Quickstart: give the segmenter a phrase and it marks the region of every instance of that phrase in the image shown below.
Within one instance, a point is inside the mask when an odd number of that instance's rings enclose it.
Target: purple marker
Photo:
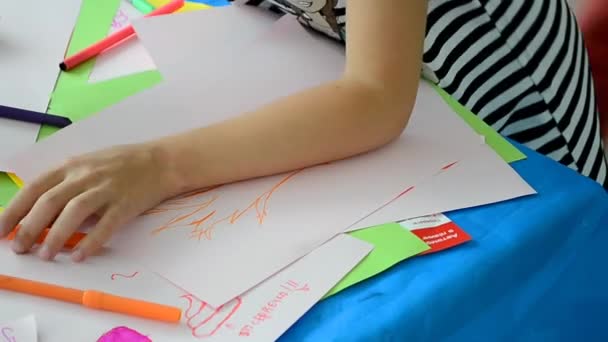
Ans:
[[[0,118],[4,118],[9,119],[37,124],[45,124],[53,126],[60,128],[63,128],[71,124],[73,122],[68,118],[44,113],[40,113],[32,111],[10,107],[0,105]]]

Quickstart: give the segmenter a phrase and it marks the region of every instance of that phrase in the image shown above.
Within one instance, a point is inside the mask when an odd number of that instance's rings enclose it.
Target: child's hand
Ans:
[[[164,159],[161,152],[151,144],[143,144],[117,147],[73,158],[62,166],[40,177],[24,187],[0,217],[0,238],[4,237],[21,221],[21,226],[11,246],[16,253],[24,253],[30,250],[43,230],[52,225],[51,229],[38,253],[42,259],[51,260],[62,248],[69,237],[91,216],[96,216],[100,219],[97,224],[73,251],[72,260],[81,261],[93,253],[107,241],[115,230],[125,223],[168,197],[175,195],[168,164]]]

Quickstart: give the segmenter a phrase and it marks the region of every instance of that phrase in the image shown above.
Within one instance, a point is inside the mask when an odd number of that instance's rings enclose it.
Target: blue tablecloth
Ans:
[[[608,225],[608,193],[598,185],[566,168],[517,144],[528,155],[528,159],[512,165],[537,191],[537,195],[488,206],[454,212],[447,215],[475,238],[473,242],[442,253],[406,260],[386,272],[319,303],[282,337],[283,341],[533,341],[608,341]]]

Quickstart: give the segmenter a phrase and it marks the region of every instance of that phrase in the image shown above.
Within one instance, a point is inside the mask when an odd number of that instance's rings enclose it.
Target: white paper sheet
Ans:
[[[15,320],[4,322],[0,322],[0,341],[5,342],[37,342],[38,340],[37,328],[35,316],[31,314]]]
[[[452,167],[433,176],[432,175],[422,181],[405,194],[371,215],[353,225],[349,230],[350,231],[395,221],[443,212],[499,202],[536,193],[516,172],[487,145],[479,145],[469,151],[469,154]]]
[[[168,16],[149,17],[135,20],[133,24],[140,40],[152,57],[165,79],[184,80],[207,76],[209,72],[219,72],[223,74],[230,72],[226,67],[228,61],[251,65],[248,60],[234,58],[237,54],[242,52],[243,46],[249,44],[262,33],[270,29],[277,19],[277,15],[267,10],[249,6],[232,5],[185,13],[179,13]]]
[[[165,203],[160,209],[171,209],[140,217],[114,237],[110,246],[121,251],[133,250],[131,256],[185,288],[189,289],[214,306],[218,306],[262,281],[393,198],[403,189],[466,152],[468,147],[479,144],[479,137],[440,100],[438,95],[426,84],[422,83],[410,124],[400,139],[379,150],[354,158],[305,170],[292,177],[279,188],[271,191],[286,175],[263,178],[229,185],[187,201]],[[305,30],[293,18],[285,17],[252,49],[234,60],[248,60],[251,64],[224,62],[229,73],[221,76],[221,82],[213,78],[164,83],[148,91],[140,93],[98,115],[82,121],[59,132],[28,150],[27,154],[16,156],[9,164],[26,182],[70,155],[77,154],[116,144],[136,142],[217,122],[257,107],[276,98],[339,76],[344,64],[343,48]],[[198,275],[193,275],[191,269],[174,267],[175,263],[189,260],[222,260],[197,264]],[[273,66],[272,72],[248,66],[269,63]],[[170,120],[150,120],[151,116],[161,118],[171,112]],[[213,203],[206,207],[200,203],[213,198]],[[175,217],[190,215],[181,222],[175,222]],[[436,138],[449,136],[451,140],[445,141]],[[234,216],[235,210],[246,214]],[[145,121],[146,130],[140,129]]]
[[[103,53],[96,58],[95,64],[89,76],[89,83],[94,83],[132,74],[156,69],[154,62],[144,46],[137,37],[133,38]],[[127,26],[133,21],[144,15],[125,0],[121,0],[119,8],[111,26],[109,34]]]
[[[7,106],[21,108],[41,112],[46,112],[49,100],[59,74],[59,64],[62,60],[81,5],[81,0],[48,1],[44,0],[23,0],[19,1],[0,1],[0,104]],[[0,158],[3,158],[35,143],[40,125],[0,118]]]
[[[70,341],[93,341],[114,327],[126,326],[156,341],[233,341],[240,338],[246,341],[274,341],[336,284],[372,250],[371,245],[347,235],[339,235],[311,253],[250,291],[234,299],[222,307],[215,309],[186,291],[179,290],[153,273],[142,271],[138,266],[128,266],[123,262],[122,268],[111,271],[106,261],[100,260],[93,264],[77,265],[67,261],[67,257],[59,256],[56,266],[30,255],[13,257],[5,241],[0,241],[0,273],[12,275],[21,274],[26,270],[29,278],[79,288],[90,288],[179,307],[183,309],[183,319],[180,325],[166,324],[83,308],[79,306],[31,296],[0,291],[0,320],[34,311],[38,318],[41,341],[49,342]]]
[[[244,42],[250,41],[263,30],[270,28],[276,17],[272,12],[248,6],[228,6],[190,12],[177,13],[170,15],[145,18],[129,4],[123,0],[110,33],[132,22],[138,32],[137,36],[102,54],[98,57],[89,78],[89,82],[93,83],[140,72],[157,69],[158,64],[164,69],[187,61],[187,68],[199,72],[202,68],[214,66],[218,59],[229,56]],[[190,50],[193,43],[190,39],[182,39],[182,37],[196,37],[194,44],[203,48],[200,54],[192,55],[183,52]],[[140,28],[146,32],[146,37],[152,37],[150,45],[142,43],[142,37],[139,33]],[[192,76],[191,71],[177,77]]]

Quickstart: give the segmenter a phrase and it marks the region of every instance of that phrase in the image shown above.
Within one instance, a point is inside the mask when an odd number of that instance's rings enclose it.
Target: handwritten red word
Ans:
[[[115,17],[114,17],[111,25],[114,30],[117,30],[125,26],[129,23],[129,18],[127,13],[120,9],[119,10]]]
[[[272,318],[273,311],[274,313],[286,299],[295,293],[300,292],[306,292],[310,290],[307,284],[300,286],[296,281],[290,280],[281,286],[281,288],[275,297],[265,304],[252,318],[249,323],[243,326],[240,330],[239,335],[244,337],[251,336],[255,327]]]
[[[5,327],[0,330],[4,339],[5,342],[17,342],[16,337],[14,337],[14,331],[12,328],[8,327]]]
[[[227,303],[217,308],[214,308],[190,294],[180,297],[187,300],[189,306],[185,311],[185,316],[187,320],[187,326],[191,331],[193,337],[201,339],[213,336],[223,327],[230,328],[230,326],[227,322],[238,310],[242,304],[242,298],[238,297]]]
[[[190,238],[200,240],[205,239],[210,240],[216,227],[221,224],[234,224],[246,216],[247,213],[254,211],[256,219],[258,224],[262,224],[268,214],[268,210],[269,202],[275,192],[297,174],[303,170],[298,170],[289,173],[268,190],[257,196],[243,209],[224,210],[220,209],[215,209],[212,207],[219,198],[220,194],[211,192],[219,187],[207,189],[170,201],[165,204],[144,213],[144,215],[153,215],[173,211],[182,211],[187,209],[188,212],[179,214],[164,224],[152,231],[152,235],[156,235],[171,229],[183,227],[191,227]],[[192,203],[193,199],[198,200],[199,197],[203,197],[199,203]]]
[[[114,280],[118,277],[127,278],[133,278],[139,274],[139,272],[134,272],[133,274],[129,275],[121,274],[119,273],[115,273],[111,275],[111,279]]]

